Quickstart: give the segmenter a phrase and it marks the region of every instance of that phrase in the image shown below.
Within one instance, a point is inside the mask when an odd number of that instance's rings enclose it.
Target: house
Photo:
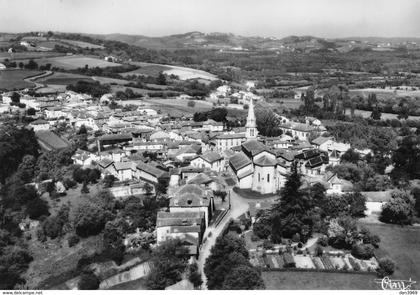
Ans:
[[[239,146],[246,140],[245,133],[226,133],[228,134],[223,134],[216,136],[214,140],[216,148],[218,151],[222,151],[231,149],[234,147]]]
[[[196,167],[207,168],[214,171],[219,172],[223,171],[224,165],[223,157],[218,153],[213,151],[209,151],[199,156],[192,160],[191,161],[191,166]]]
[[[199,247],[202,242],[204,233],[206,228],[205,219],[205,212],[163,212],[161,211],[157,213],[156,229],[157,241],[158,245],[165,241],[172,239],[179,239],[188,242],[188,247],[190,255],[197,255],[198,253]]]
[[[35,132],[35,136],[36,136],[38,143],[42,150],[48,151],[64,149],[70,147],[70,143],[65,139],[59,136],[53,132],[46,130],[41,130],[43,131],[39,131]]]
[[[29,124],[29,125],[35,132],[44,130],[48,130],[50,129],[50,125],[49,122],[42,119],[37,119]]]
[[[182,167],[180,170],[180,179],[183,180],[187,180],[198,175],[198,174],[203,172],[205,170],[202,168],[189,166],[187,167]]]
[[[295,156],[299,163],[300,172],[305,175],[310,176],[319,176],[324,174],[326,166],[329,164],[328,155],[326,152],[322,152],[318,150],[314,149],[313,149],[303,151]]]
[[[71,158],[75,164],[83,166],[88,166],[92,165],[94,161],[98,161],[98,157],[94,154],[90,153],[90,152],[79,149],[77,149],[73,156]]]
[[[318,149],[324,151],[328,151],[329,146],[331,146],[334,141],[334,138],[332,137],[327,137],[319,136],[312,141],[313,146]]]
[[[201,152],[201,146],[200,146],[193,144],[194,145],[187,146],[182,148],[177,152],[175,156],[175,160],[182,162],[188,161],[197,157],[197,154]]]
[[[326,193],[329,194],[341,194],[343,193],[352,191],[353,187],[352,183],[349,181],[339,178],[336,173],[328,172],[324,175],[323,179],[326,184]]]
[[[211,119],[208,120],[204,122],[203,123],[202,129],[205,130],[207,130],[213,132],[219,132],[223,131],[224,126],[223,122],[217,122]]]
[[[204,213],[205,220],[205,224],[207,227],[211,219],[214,211],[214,203],[213,194],[212,190],[201,187],[195,184],[186,184],[178,189],[170,198],[170,202],[169,209],[170,212],[189,212]]]
[[[151,183],[156,184],[162,179],[166,178],[170,178],[167,172],[149,164],[147,164],[143,162],[138,162],[136,166],[137,168],[135,175],[134,173],[135,178],[143,180]]]
[[[280,127],[285,134],[291,135],[293,137],[302,140],[307,140],[309,139],[309,135],[313,132],[317,132],[318,128],[314,126],[303,123],[295,122],[288,122],[290,123],[280,124],[279,128]]]
[[[127,161],[123,162],[113,162],[107,169],[108,173],[109,172],[120,181],[125,181],[132,180],[136,172],[137,168],[137,163],[133,161]]]

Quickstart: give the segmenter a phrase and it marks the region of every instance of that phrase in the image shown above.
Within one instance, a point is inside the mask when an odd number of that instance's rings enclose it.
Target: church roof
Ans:
[[[254,164],[260,166],[273,166],[277,165],[277,161],[276,160],[269,157],[265,155],[263,155],[263,156],[255,160],[254,159]]]
[[[256,140],[248,140],[242,144],[242,146],[245,150],[248,153],[252,156],[253,156],[263,151],[267,150],[267,147],[263,144],[260,142]]]
[[[233,168],[237,171],[242,168],[250,164],[252,164],[251,160],[242,152],[236,154],[229,159],[229,161]]]

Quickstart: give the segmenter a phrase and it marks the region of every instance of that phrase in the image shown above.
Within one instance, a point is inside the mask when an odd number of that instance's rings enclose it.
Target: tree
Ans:
[[[383,277],[388,276],[393,274],[395,269],[395,265],[394,261],[387,257],[386,257],[379,259],[378,266],[378,267],[376,270],[379,277]]]
[[[156,190],[157,195],[164,195],[168,192],[167,191],[169,184],[169,179],[167,178],[159,178],[158,181],[158,183],[155,188]]]
[[[256,120],[257,128],[259,132],[262,136],[274,137],[279,136],[283,133],[279,126],[280,124],[279,120],[275,114],[272,110],[262,109],[257,109],[255,113],[256,117]]]
[[[42,228],[46,236],[50,237],[52,239],[61,236],[63,224],[57,216],[51,216],[44,220],[42,224]]]
[[[394,164],[394,168],[391,174],[392,179],[396,181],[402,179],[413,179],[420,178],[420,169],[417,168],[420,167],[420,135],[415,136],[413,135],[404,137],[398,148],[394,152],[392,156],[392,160]]]
[[[169,286],[174,284],[181,280],[187,265],[187,250],[179,239],[172,239],[162,243],[153,250],[151,259],[150,260],[151,270],[149,274],[146,278],[146,285],[149,289],[156,290],[162,290]]]
[[[272,238],[274,242],[278,242],[283,238],[291,238],[294,234],[299,233],[304,243],[308,237],[310,237],[312,229],[311,221],[308,215],[312,207],[310,196],[305,191],[301,190],[302,183],[301,176],[298,172],[297,164],[295,162],[292,167],[292,171],[288,177],[286,182],[280,193],[280,198],[273,206],[271,210],[272,214]]]
[[[166,79],[165,73],[164,75],[163,72],[160,72],[157,78],[157,84],[160,85],[165,85],[167,84]]]
[[[223,283],[222,289],[227,290],[247,290],[264,289],[264,283],[259,272],[254,268],[250,266],[242,265],[233,269],[226,277]]]
[[[93,235],[99,234],[103,229],[107,220],[109,217],[107,213],[101,208],[94,204],[87,203],[83,203],[77,207],[75,212],[73,221],[76,232],[79,236],[83,237],[87,237]]]
[[[33,108],[31,107],[27,109],[27,115],[30,116],[34,116],[36,114],[36,110]]]
[[[407,191],[394,190],[391,194],[391,200],[385,203],[382,207],[380,218],[381,221],[387,223],[392,223],[404,225],[408,224],[412,224],[413,219],[414,215],[414,207],[415,203],[413,198],[409,192]]]
[[[78,283],[78,289],[81,290],[96,290],[99,288],[100,282],[99,278],[92,272],[90,271],[84,271],[82,274]]]
[[[13,92],[11,96],[11,101],[16,104],[20,103],[20,97],[21,97],[19,93],[15,92]]]
[[[0,123],[0,183],[4,184],[5,180],[15,172],[25,155],[31,155],[36,158],[38,155],[39,146],[33,130],[29,130],[25,128],[18,128],[14,122],[6,122],[8,121]]]
[[[351,254],[355,257],[364,260],[370,259],[374,254],[374,247],[368,244],[357,244],[352,247],[352,249]]]
[[[103,182],[105,188],[109,188],[112,187],[116,179],[114,175],[110,174],[104,177]]]
[[[191,101],[188,101],[187,106],[193,108],[195,107],[195,102],[193,100],[189,100]]]
[[[418,216],[420,216],[420,187],[418,186],[416,187],[415,187],[411,190],[411,194],[413,195],[415,202],[415,209]]]
[[[309,87],[306,92],[306,94],[302,94],[301,99],[303,101],[304,105],[304,114],[307,115],[312,115],[316,106],[315,103],[315,98],[314,91],[313,87]]]
[[[143,188],[145,192],[146,195],[148,196],[152,194],[153,190],[153,186],[150,184],[146,182]]]
[[[223,288],[223,283],[226,277],[234,268],[242,265],[251,266],[248,259],[249,255],[244,241],[236,236],[228,234],[228,235],[217,237],[215,245],[211,248],[210,254],[205,263],[204,269],[207,279],[207,286],[210,290]]]
[[[349,212],[352,217],[364,217],[365,215],[365,211],[367,210],[366,203],[366,198],[359,192],[356,192],[345,195],[345,197],[349,205]]]
[[[116,220],[112,222],[107,222],[105,226],[103,238],[104,246],[104,255],[109,258],[115,261],[118,265],[122,262],[124,255],[125,251],[124,240],[124,235],[122,229],[118,223],[122,221]],[[123,219],[122,222],[126,222]]]
[[[195,288],[197,288],[203,284],[201,273],[199,272],[197,263],[194,263],[189,265],[188,276],[189,281],[193,284]]]
[[[47,216],[51,213],[49,213],[49,209],[48,202],[44,200],[39,197],[36,198],[28,202],[26,208],[26,212],[31,219],[38,219],[42,216]]]
[[[377,121],[381,119],[381,116],[382,114],[380,109],[377,105],[372,111],[370,116],[372,119]]]
[[[22,160],[22,161],[19,165],[17,171],[17,177],[19,178],[25,183],[31,182],[34,176],[36,163],[36,158],[32,155],[25,155]]]
[[[25,68],[30,70],[34,70],[38,69],[38,64],[32,59],[30,59],[28,63],[25,66]]]

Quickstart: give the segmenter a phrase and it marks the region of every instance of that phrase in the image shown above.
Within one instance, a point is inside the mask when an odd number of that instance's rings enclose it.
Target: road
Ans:
[[[214,245],[218,236],[222,233],[223,229],[230,219],[233,219],[237,218],[248,211],[249,207],[248,200],[244,199],[238,195],[232,190],[230,190],[231,202],[231,209],[222,220],[217,227],[211,226],[207,228],[204,237],[208,237],[206,241],[202,246],[200,253],[199,258],[197,262],[199,270],[201,271],[202,277],[203,282],[202,289],[207,289],[207,281],[206,277],[204,273],[204,267],[205,261],[210,254],[210,250]],[[207,235],[211,232],[212,233],[210,237]]]
[[[39,88],[46,87],[44,86],[46,85],[35,82],[35,80],[52,75],[54,73],[51,71],[47,71],[43,73],[42,73],[39,75],[28,78],[26,78],[23,80],[34,84],[35,84],[35,88],[33,89],[37,89]]]

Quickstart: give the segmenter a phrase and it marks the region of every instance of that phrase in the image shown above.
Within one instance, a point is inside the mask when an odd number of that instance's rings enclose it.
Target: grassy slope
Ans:
[[[23,80],[27,77],[32,76],[38,74],[42,73],[38,71],[26,70],[3,70],[5,71],[0,71],[0,89],[11,90],[17,89],[30,88],[34,87],[34,84]]]

